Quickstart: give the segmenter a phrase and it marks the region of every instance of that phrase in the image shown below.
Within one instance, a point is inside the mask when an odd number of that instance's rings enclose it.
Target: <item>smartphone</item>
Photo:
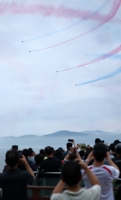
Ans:
[[[19,158],[22,158],[23,153],[21,152],[23,151],[18,151]]]
[[[73,142],[73,139],[68,139],[68,142]]]

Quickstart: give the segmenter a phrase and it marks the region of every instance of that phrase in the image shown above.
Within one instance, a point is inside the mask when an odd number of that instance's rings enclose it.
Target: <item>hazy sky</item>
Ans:
[[[0,136],[12,135],[17,136],[25,134],[35,134],[40,135],[47,134],[61,130],[79,131],[88,130],[103,130],[113,132],[121,132],[121,74],[119,69],[121,65],[121,0],[100,0],[102,1],[92,0],[28,0],[4,1],[0,0]],[[99,78],[99,81],[93,82],[87,84],[75,86],[75,85],[94,80]],[[82,64],[88,63],[93,60],[96,62],[84,66]],[[111,74],[111,77],[101,78]],[[108,55],[102,60],[104,54]],[[82,67],[75,68],[81,65]]]

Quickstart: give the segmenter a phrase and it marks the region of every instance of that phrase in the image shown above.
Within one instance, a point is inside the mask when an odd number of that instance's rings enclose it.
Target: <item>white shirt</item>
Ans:
[[[115,179],[117,179],[119,176],[119,170],[118,170],[112,166],[107,165],[103,165],[99,167],[96,167],[92,165],[88,167],[90,168],[90,170],[97,176],[100,182],[101,186],[101,196],[100,200],[114,200],[113,187],[112,181]],[[90,188],[92,186],[90,182],[89,181],[88,176],[87,178],[86,173],[83,177],[85,185],[86,188]]]
[[[94,186],[89,189],[81,189],[77,192],[73,192],[69,190],[65,190],[63,193],[53,194],[51,195],[50,200],[98,200],[100,199],[101,191],[101,187],[98,185],[96,185]]]

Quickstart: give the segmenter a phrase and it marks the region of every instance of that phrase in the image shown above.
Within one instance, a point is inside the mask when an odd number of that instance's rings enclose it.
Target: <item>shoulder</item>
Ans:
[[[103,167],[102,168],[110,172],[114,171],[118,171],[117,170],[114,166],[108,165],[103,165]]]
[[[52,194],[50,198],[50,200],[63,200],[63,193],[59,193],[55,194]]]
[[[95,185],[91,187],[91,190],[99,192],[101,192],[101,186],[99,185]]]
[[[91,197],[93,198],[91,199],[98,200],[99,200],[101,195],[101,186],[99,185],[95,185],[90,188],[86,190],[88,191],[86,191],[90,196]]]
[[[117,178],[118,178],[119,174],[119,170],[117,169],[113,166],[108,165],[104,165],[103,168],[109,172],[112,177]]]
[[[25,171],[19,170],[18,175],[25,178],[32,178],[33,180],[33,176],[27,171]]]

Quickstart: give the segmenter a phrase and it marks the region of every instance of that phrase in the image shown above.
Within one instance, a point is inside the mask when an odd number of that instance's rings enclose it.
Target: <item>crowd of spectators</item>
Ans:
[[[3,200],[10,199],[18,199],[22,200],[27,199],[27,195],[26,188],[27,184],[31,184],[35,177],[34,173],[36,172],[36,178],[40,172],[61,172],[61,180],[55,188],[51,196],[51,200],[62,199],[69,199],[102,200],[114,200],[113,185],[114,182],[119,189],[118,190],[114,198],[117,200],[121,199],[121,143],[119,140],[115,140],[113,143],[108,146],[103,140],[96,138],[94,146],[90,145],[82,144],[75,144],[74,140],[69,140],[66,146],[66,151],[61,147],[55,150],[53,147],[49,146],[45,147],[45,149],[41,149],[37,155],[32,148],[27,149],[19,150],[17,145],[13,145],[11,149],[6,154],[6,165],[4,166],[3,173],[0,174],[0,186],[3,191]],[[83,190],[80,186],[80,182],[83,180],[85,187]],[[66,184],[67,189],[63,193],[63,189]]]

